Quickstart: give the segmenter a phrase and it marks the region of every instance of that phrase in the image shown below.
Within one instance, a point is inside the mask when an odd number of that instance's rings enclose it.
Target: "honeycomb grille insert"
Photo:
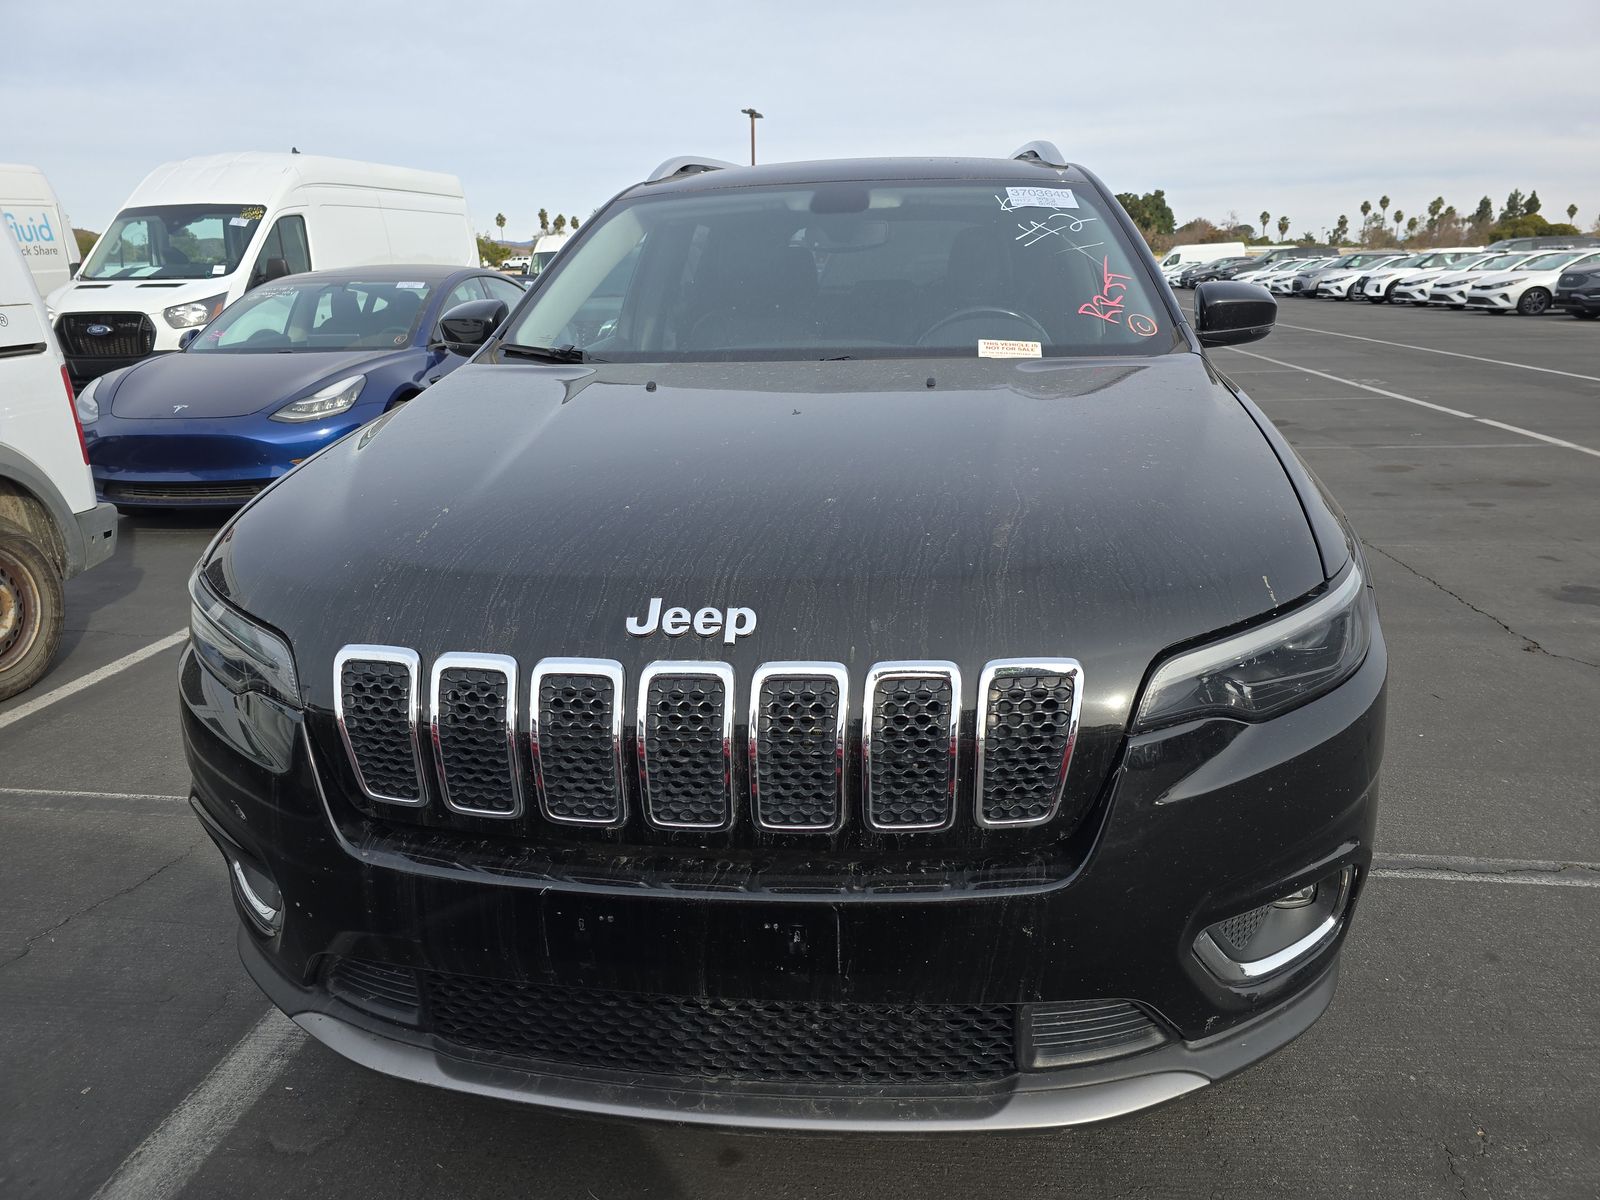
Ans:
[[[1042,662],[992,662],[986,666],[980,681],[981,720],[978,773],[979,823],[992,826],[1039,824],[1056,815],[1077,731],[1081,673],[1078,664],[1067,659]]]
[[[515,817],[521,812],[520,790],[512,752],[515,716],[516,662],[496,656],[445,654],[436,661],[433,671],[432,706],[432,730],[446,806],[463,814],[494,817]]]
[[[620,719],[623,675],[620,663],[547,660],[538,665],[533,684],[535,712],[533,739],[542,808],[547,818],[564,824],[615,825],[625,819],[620,760]]]
[[[757,671],[752,687],[753,699],[749,725],[752,799],[756,820],[765,828],[798,832],[836,829],[843,816],[842,793],[847,673],[842,664],[769,664]]]
[[[445,1042],[481,1051],[567,1067],[706,1080],[862,1085],[939,1085],[1003,1079],[1016,1073],[1015,1008],[1009,1005],[877,1005],[705,998],[567,988],[425,972],[424,989],[434,1035]]]
[[[426,803],[419,772],[416,736],[416,695],[418,664],[416,656],[405,649],[382,647],[351,647],[341,654],[336,662],[337,714],[348,754],[363,791],[373,800],[413,806]]]
[[[958,718],[959,676],[954,664],[918,665],[884,664],[869,672],[867,688],[866,814],[868,823],[879,829],[915,831],[942,828],[953,819],[957,753],[956,731]]]
[[[732,670],[724,664],[707,664],[690,671],[675,663],[659,663],[645,669],[640,682],[639,742],[641,779],[647,816],[652,823],[663,828],[718,829],[731,825],[730,769]]]

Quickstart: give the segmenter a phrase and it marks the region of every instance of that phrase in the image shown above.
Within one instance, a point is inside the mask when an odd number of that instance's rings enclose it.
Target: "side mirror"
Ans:
[[[191,328],[184,331],[180,336],[178,340],[178,350],[185,350],[195,339],[202,332],[202,328]]]
[[[440,319],[438,339],[434,344],[461,355],[470,356],[484,344],[504,322],[509,314],[509,309],[505,301],[485,299],[465,302],[448,310]]]
[[[1234,280],[1216,280],[1199,284],[1195,290],[1195,330],[1203,347],[1233,346],[1259,340],[1269,335],[1275,323],[1277,308],[1276,301],[1266,289],[1256,284]]]

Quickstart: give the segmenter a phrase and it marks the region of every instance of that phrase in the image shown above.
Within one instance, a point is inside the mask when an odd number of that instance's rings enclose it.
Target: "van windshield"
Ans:
[[[507,334],[502,353],[559,349],[593,360],[687,362],[950,356],[1023,357],[1164,353],[1181,343],[1153,282],[1143,248],[1132,245],[1111,207],[1082,185],[1021,186],[964,181],[826,182],[809,185],[725,188],[656,196],[644,191],[611,206],[554,260]]]
[[[357,349],[393,349],[411,342],[433,286],[425,281],[369,281],[302,277],[300,281],[282,280],[255,289],[223,311],[188,347],[188,353],[329,351]]]
[[[198,279],[231,274],[238,267],[266,210],[260,205],[199,204],[154,206],[123,210],[100,239],[80,273],[82,280],[136,279]]]

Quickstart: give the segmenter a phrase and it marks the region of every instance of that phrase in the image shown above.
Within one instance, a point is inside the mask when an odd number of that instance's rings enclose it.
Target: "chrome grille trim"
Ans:
[[[496,819],[512,819],[522,815],[523,802],[515,744],[517,722],[518,665],[516,659],[505,655],[451,652],[440,655],[434,662],[431,672],[429,725],[442,798],[447,808],[459,814]],[[510,783],[510,808],[502,811],[463,804],[451,796],[440,723],[441,707],[441,685],[444,674],[453,669],[469,669],[501,674],[505,678],[506,699],[504,723],[506,767]]]
[[[761,828],[774,832],[797,833],[835,832],[843,826],[847,810],[846,775],[849,686],[848,671],[842,662],[784,661],[762,664],[752,676],[747,733],[750,803],[754,819]],[[816,679],[831,680],[837,688],[838,699],[834,733],[834,820],[824,824],[790,824],[769,822],[764,815],[760,790],[760,732],[763,722],[763,688],[772,679]]]
[[[989,828],[1027,827],[1043,824],[1054,818],[1059,810],[1078,733],[1083,691],[1083,673],[1080,663],[1072,659],[1029,658],[992,660],[986,663],[980,674],[977,696],[977,763],[974,794],[974,817],[979,826]],[[986,815],[986,767],[991,718],[989,693],[993,684],[998,680],[1034,674],[1061,675],[1071,680],[1072,699],[1064,746],[1048,811],[1039,817],[1016,819],[992,819]]]
[[[565,658],[546,658],[539,661],[532,674],[529,707],[530,744],[537,797],[541,812],[546,819],[559,824],[596,827],[619,827],[627,822],[628,810],[622,751],[622,728],[625,703],[625,673],[621,662],[607,659]],[[607,680],[611,688],[611,730],[612,789],[615,797],[616,817],[603,819],[581,818],[556,814],[550,808],[541,739],[542,689],[544,680],[551,675],[576,676]]]
[[[868,671],[865,682],[861,741],[863,758],[862,791],[863,820],[872,828],[889,832],[928,832],[950,828],[955,820],[959,779],[959,725],[962,702],[960,668],[953,662],[942,660],[901,660],[875,663]],[[873,792],[874,768],[873,730],[878,704],[878,693],[886,682],[902,679],[929,679],[949,683],[951,698],[948,735],[947,793],[944,819],[935,823],[884,823],[877,820]]]
[[[641,672],[638,685],[636,740],[639,780],[644,816],[651,826],[665,830],[719,831],[731,829],[736,820],[732,789],[732,752],[735,679],[733,668],[725,662],[658,660],[650,663]],[[650,692],[652,682],[658,678],[676,676],[717,680],[723,693],[721,733],[722,792],[721,799],[726,815],[724,820],[717,822],[682,822],[658,819],[652,800],[650,756]]]
[[[362,793],[373,801],[410,807],[424,807],[429,801],[423,777],[418,729],[421,720],[420,657],[416,652],[404,647],[358,644],[344,646],[336,655],[333,668],[335,719],[351,766]],[[417,796],[409,798],[384,794],[371,787],[362,771],[360,758],[348,727],[343,679],[344,666],[351,662],[376,662],[405,667],[408,680],[408,720],[413,770],[417,785]]]

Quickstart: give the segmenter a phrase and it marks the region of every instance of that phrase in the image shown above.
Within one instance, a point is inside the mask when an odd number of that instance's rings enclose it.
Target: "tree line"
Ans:
[[[499,233],[498,239],[492,239],[482,235],[478,237],[480,255],[485,262],[497,266],[512,254],[510,249],[501,244],[509,220],[503,212],[496,212],[494,223]],[[534,236],[578,231],[580,223],[579,217],[558,214],[553,219],[545,208],[539,208],[537,215],[539,230]]]
[[[1406,245],[1419,248],[1488,243],[1508,238],[1538,236],[1576,236],[1582,232],[1576,224],[1578,204],[1567,205],[1565,222],[1550,222],[1542,213],[1543,204],[1536,190],[1525,193],[1515,188],[1497,211],[1490,197],[1484,195],[1470,214],[1463,214],[1440,195],[1426,205],[1425,213],[1407,214],[1384,195],[1375,204],[1364,199],[1359,206],[1360,224],[1353,231],[1350,217],[1344,213],[1318,237],[1308,230],[1293,240],[1299,243],[1356,244],[1367,247]],[[1117,196],[1154,251],[1163,252],[1176,244],[1241,241],[1257,245],[1271,244],[1271,232],[1275,227],[1279,242],[1288,242],[1293,222],[1289,216],[1262,210],[1256,224],[1242,222],[1234,211],[1220,222],[1198,217],[1179,226],[1162,189],[1141,195],[1126,192]],[[1600,235],[1599,219],[1589,232]]]

